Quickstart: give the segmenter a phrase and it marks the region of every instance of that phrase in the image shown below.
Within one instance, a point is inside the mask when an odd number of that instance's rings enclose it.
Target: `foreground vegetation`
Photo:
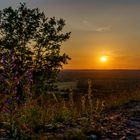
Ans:
[[[64,98],[51,93],[46,96],[42,95],[35,99],[31,99],[27,100],[24,104],[20,105],[15,104],[11,102],[10,104],[6,105],[1,104],[2,110],[0,115],[1,129],[1,137],[16,139],[49,139],[47,138],[53,139],[60,136],[60,139],[74,139],[72,138],[81,139],[86,139],[90,136],[88,132],[95,134],[101,133],[102,122],[105,118],[105,112],[112,111],[116,108],[121,108],[122,105],[133,100],[134,101],[140,101],[140,91],[138,90],[131,93],[116,94],[108,96],[102,98],[98,98],[94,97],[91,86],[92,84],[90,80],[88,83],[88,93],[85,94],[78,97],[80,100],[75,100],[74,96],[75,96],[72,90],[70,90],[68,98]],[[108,127],[111,126],[111,124],[108,124]]]

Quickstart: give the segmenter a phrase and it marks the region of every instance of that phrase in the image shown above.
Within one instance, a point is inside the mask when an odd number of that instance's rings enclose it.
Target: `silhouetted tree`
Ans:
[[[55,17],[50,18],[46,17],[44,13],[37,8],[35,9],[28,9],[25,3],[20,3],[19,8],[13,9],[12,7],[6,8],[0,11],[0,63],[2,71],[0,79],[2,92],[8,93],[10,94],[15,93],[21,96],[24,96],[24,91],[29,91],[29,89],[34,88],[35,92],[40,94],[40,90],[49,90],[50,86],[56,79],[57,75],[64,64],[70,59],[68,55],[64,54],[61,54],[61,46],[63,42],[70,38],[70,32],[66,33],[62,32],[66,22],[62,19],[56,20]]]

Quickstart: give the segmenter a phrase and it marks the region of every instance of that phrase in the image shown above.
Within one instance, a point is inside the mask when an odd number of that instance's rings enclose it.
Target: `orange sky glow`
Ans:
[[[38,7],[40,10],[45,12],[46,16],[50,17],[55,16],[57,19],[62,18],[66,21],[66,25],[64,31],[67,32],[72,31],[70,39],[66,42],[62,44],[62,51],[69,55],[71,59],[67,65],[64,65],[64,69],[140,69],[140,14],[139,16],[140,10],[140,0],[45,0],[38,0],[40,1],[34,0],[22,0],[22,2],[26,2],[29,7],[33,8]],[[1,3],[0,8],[2,9],[11,5],[17,7],[20,1],[14,0],[10,1],[6,0]],[[108,56],[108,59],[106,63],[101,63],[100,58],[102,56]]]

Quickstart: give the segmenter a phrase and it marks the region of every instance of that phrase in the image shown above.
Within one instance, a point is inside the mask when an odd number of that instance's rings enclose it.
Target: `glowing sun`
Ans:
[[[105,61],[106,63],[108,59],[107,56],[101,56],[100,59],[100,61],[104,63]]]

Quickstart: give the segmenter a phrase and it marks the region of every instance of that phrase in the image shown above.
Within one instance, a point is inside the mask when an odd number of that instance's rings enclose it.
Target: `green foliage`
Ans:
[[[54,115],[54,121],[59,122],[70,122],[72,119],[72,113],[69,108],[64,105],[66,104],[61,105],[63,106],[60,110],[59,108],[59,112],[58,110]]]
[[[18,84],[22,92],[24,89],[23,85],[32,85],[32,89],[34,89],[36,93],[42,91],[51,89],[53,85],[51,85],[56,79],[58,73],[62,67],[62,65],[67,63],[70,58],[64,53],[63,55],[60,50],[62,43],[67,40],[70,36],[70,32],[68,33],[64,33],[62,32],[66,22],[62,19],[57,20],[55,17],[50,18],[46,17],[44,13],[40,12],[38,8],[34,9],[29,9],[25,3],[20,3],[20,5],[16,10],[11,7],[6,8],[0,11],[0,55],[1,63],[0,65],[2,69],[3,75],[4,83],[8,82],[13,84],[16,89]],[[8,75],[9,72],[13,75]],[[7,77],[7,82],[6,80]],[[29,82],[26,81],[31,81]]]

